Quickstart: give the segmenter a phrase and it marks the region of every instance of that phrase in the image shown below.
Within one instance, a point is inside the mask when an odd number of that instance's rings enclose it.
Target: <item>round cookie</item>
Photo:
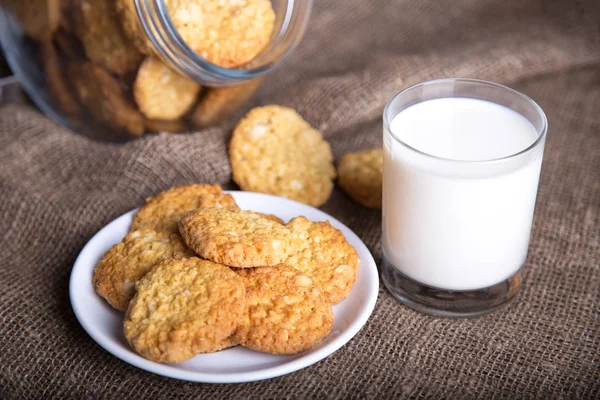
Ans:
[[[39,41],[49,40],[58,27],[60,22],[61,10],[61,0],[5,0],[0,3],[9,11],[13,12],[19,23],[19,25],[27,36]]]
[[[130,40],[142,54],[148,55],[152,55],[156,53],[153,45],[146,34],[138,16],[135,5],[135,0],[116,0],[115,5],[116,9],[122,28],[124,32]]]
[[[141,136],[144,132],[144,119],[135,107],[128,100],[125,92],[117,80],[107,71],[101,67],[91,62],[80,62],[74,61],[69,64],[68,69],[69,76],[81,101],[85,106],[88,112],[99,121],[118,131],[124,131],[134,136]]]
[[[175,233],[178,233],[178,223],[186,214],[202,205],[202,200],[201,195],[210,194],[218,194],[222,192],[220,185],[200,184],[193,184],[173,187],[147,199],[144,206],[135,214],[133,221],[130,227],[130,231],[142,229],[150,229]]]
[[[312,222],[301,216],[291,220],[287,225],[295,238],[299,239],[303,246],[298,252],[290,256],[284,263],[310,276],[326,295],[332,304],[336,304],[345,298],[349,293],[356,279],[358,266],[360,261],[357,252],[348,242],[341,231],[335,228],[328,222]]]
[[[191,115],[191,118],[194,124],[199,127],[205,127],[219,122],[232,113],[244,105],[255,93],[264,79],[258,78],[231,87],[215,88],[209,88]]]
[[[262,267],[235,271],[242,277],[246,290],[246,305],[243,317],[234,334],[242,346],[258,351],[276,354],[294,354],[311,348],[330,332],[333,326],[334,318],[331,306],[326,297],[307,275],[284,265],[272,267]]]
[[[273,194],[286,197],[316,207],[323,205],[331,195],[335,173],[330,145],[324,140],[320,132],[313,128],[292,109],[273,105],[253,109],[244,117],[234,130],[230,145],[229,152],[234,181],[244,190]]]
[[[136,283],[137,292],[130,304],[125,317],[124,326],[125,337],[136,352],[147,359],[158,362],[181,362],[189,359],[200,353],[213,352],[234,344],[230,337],[241,319],[245,306],[245,289],[242,279],[227,267],[194,257],[177,260],[165,260],[154,267],[146,276]]]
[[[145,116],[152,119],[171,120],[177,119],[186,113],[191,107],[195,101],[201,89],[200,85],[188,79],[166,66],[162,61],[155,57],[148,57],[142,63],[138,71],[133,87],[133,92],[135,100],[141,111]]]
[[[76,10],[77,32],[89,59],[114,73],[122,75],[135,70],[142,60],[142,56],[137,49],[124,34],[118,20],[114,0],[81,0]]]
[[[172,22],[181,37],[191,49],[208,61],[225,68],[235,68],[252,60],[269,42],[275,19],[275,13],[269,0],[220,1],[174,0],[165,0],[165,4]]]
[[[282,225],[249,211],[234,211],[226,209],[208,208],[200,208],[186,215],[179,224],[179,230],[186,244],[202,257],[212,261],[230,266],[239,267],[271,266],[281,263],[297,250],[298,245],[292,237],[290,230]]]
[[[383,163],[383,148],[377,148],[353,153],[348,153],[343,156],[340,161],[337,169],[339,186],[354,200],[365,207],[374,208],[382,208],[382,185]]]
[[[152,230],[140,230],[128,233],[123,240],[106,252],[96,267],[93,279],[93,284],[97,293],[108,301],[115,308],[124,312],[135,293],[134,284],[146,274],[155,264],[164,259],[188,257],[195,255],[184,244],[179,235],[162,232],[156,232]]]

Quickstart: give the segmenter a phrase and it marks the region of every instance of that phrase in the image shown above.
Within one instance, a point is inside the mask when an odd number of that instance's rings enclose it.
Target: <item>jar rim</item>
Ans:
[[[228,86],[263,76],[276,68],[284,62],[299,43],[305,31],[312,6],[313,0],[285,0],[285,12],[276,17],[282,20],[275,26],[280,28],[273,33],[269,46],[262,51],[255,59],[240,68],[227,68],[219,66],[206,60],[188,46],[178,32],[173,23],[163,0],[135,0],[136,10],[143,29],[162,59],[180,73],[201,84],[212,86]]]

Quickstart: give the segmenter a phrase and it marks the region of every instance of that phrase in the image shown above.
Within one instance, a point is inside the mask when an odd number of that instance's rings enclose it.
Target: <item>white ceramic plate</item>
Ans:
[[[146,360],[132,351],[123,334],[123,314],[109,306],[107,302],[96,294],[92,285],[92,278],[95,266],[104,253],[125,236],[129,228],[135,209],[119,217],[100,230],[85,246],[75,262],[70,279],[70,300],[77,319],[90,336],[107,351],[126,362],[149,372],[182,380],[211,383],[230,383],[262,380],[294,372],[315,363],[336,351],[357,334],[372,313],[377,298],[379,285],[378,272],[373,258],[366,246],[349,228],[320,210],[288,199],[258,193],[231,191],[240,208],[277,215],[286,222],[296,216],[303,215],[310,220],[317,221],[329,220],[331,224],[342,231],[347,239],[357,249],[360,259],[357,281],[348,297],[333,307],[335,320],[332,332],[318,345],[304,352],[294,355],[270,355],[249,350],[240,346],[215,353],[199,355],[185,362],[174,364],[161,364]]]

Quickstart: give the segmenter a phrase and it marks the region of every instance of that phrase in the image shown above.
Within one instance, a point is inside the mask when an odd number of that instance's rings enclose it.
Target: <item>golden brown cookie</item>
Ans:
[[[343,156],[340,161],[337,168],[338,176],[338,182],[341,188],[354,200],[365,207],[378,208],[382,208],[382,185],[383,163],[383,152],[382,148],[378,148],[352,153],[348,153]]]
[[[249,211],[234,211],[226,209],[208,208],[200,208],[186,215],[179,224],[179,230],[186,244],[202,257],[212,261],[230,266],[241,267],[270,266],[278,264],[289,257],[289,255],[297,251],[298,245],[293,239],[289,229],[276,222],[266,219],[261,216]]]
[[[288,258],[284,263],[312,277],[316,283],[326,295],[332,304],[338,303],[348,295],[356,279],[358,266],[360,261],[357,252],[348,242],[341,231],[335,228],[328,222],[312,222],[303,217],[296,217],[287,224],[295,238],[299,239],[304,245],[302,249]]]
[[[174,120],[180,117],[188,111],[195,101],[201,88],[198,84],[182,76],[168,67],[156,57],[149,57],[144,60],[139,69],[134,83],[133,90],[135,100],[141,111],[146,117],[154,119],[170,120]]]
[[[272,267],[262,267],[235,271],[242,277],[246,290],[246,305],[243,318],[234,334],[242,346],[258,351],[276,354],[294,354],[311,348],[330,332],[333,326],[334,318],[330,303],[318,287],[307,275],[284,265]]]
[[[173,0],[165,0],[165,4],[172,22],[179,34],[189,47],[208,61],[223,67],[232,68],[242,65],[252,60],[269,42],[275,19],[275,13],[269,0],[219,1]]]
[[[63,113],[72,119],[77,118],[79,111],[79,104],[76,98],[76,95],[63,75],[65,71],[59,55],[51,41],[46,41],[41,44],[41,53],[44,72],[44,77],[46,86],[49,92],[54,98]]]
[[[162,231],[175,233],[179,232],[177,225],[181,219],[188,213],[201,206],[201,195],[208,194],[218,194],[222,192],[221,186],[217,185],[201,184],[176,186],[158,193],[157,195],[146,199],[146,203],[135,214],[129,230],[134,231],[140,229],[153,229],[156,231]]]
[[[116,0],[115,5],[120,22],[123,30],[130,40],[142,54],[149,55],[157,54],[154,47],[144,30],[142,26],[135,7],[135,0]]]
[[[234,181],[244,190],[274,194],[317,207],[325,203],[331,195],[335,173],[330,145],[324,140],[320,132],[314,129],[292,109],[273,105],[252,109],[235,128],[230,145],[229,152]]]
[[[106,252],[96,267],[93,279],[93,284],[97,293],[108,301],[115,308],[124,312],[135,293],[134,283],[140,279],[156,264],[164,259],[190,257],[194,255],[192,251],[186,247],[178,234],[161,232],[150,230],[140,230],[128,233],[123,240]]]
[[[244,82],[232,87],[218,88],[208,88],[198,105],[191,114],[191,118],[194,124],[198,127],[205,127],[219,122],[232,113],[244,105],[255,93],[264,79],[258,78],[247,82]]]
[[[144,120],[142,116],[128,99],[125,92],[116,79],[107,71],[101,67],[91,62],[70,62],[68,69],[69,75],[81,101],[86,107],[89,113],[99,121],[117,130],[122,130],[134,136],[141,136],[144,132]]]
[[[142,60],[142,56],[137,49],[124,34],[118,21],[115,7],[114,0],[81,0],[76,10],[77,33],[83,45],[87,57],[95,63],[117,74],[124,74],[136,70]]]
[[[41,41],[49,40],[59,25],[61,12],[61,0],[5,0],[0,2],[6,9],[14,14],[25,34],[33,39]]]
[[[130,304],[125,317],[124,332],[129,343],[138,354],[150,360],[158,362],[181,362],[189,359],[200,353],[216,351],[234,343],[229,339],[241,319],[245,306],[245,289],[242,279],[227,267],[194,257],[178,260],[165,260],[154,267],[146,276],[136,283],[137,292]]]
[[[218,185],[204,184],[193,184],[173,187],[147,199],[144,205],[134,216],[130,231],[142,229],[152,229],[158,231],[164,231],[174,233],[178,233],[178,222],[189,212],[201,206],[201,195],[210,194],[218,194],[222,192],[222,188]]]

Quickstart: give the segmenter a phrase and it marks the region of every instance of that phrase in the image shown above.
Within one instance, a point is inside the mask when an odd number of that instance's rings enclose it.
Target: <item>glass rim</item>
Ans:
[[[428,158],[440,161],[465,164],[483,164],[496,163],[512,159],[534,150],[543,142],[547,134],[548,124],[547,118],[542,108],[532,99],[528,96],[516,90],[504,85],[489,81],[469,78],[442,78],[421,82],[408,87],[395,94],[387,103],[383,112],[383,116],[384,128],[395,141],[411,151]],[[390,108],[393,102],[415,88],[427,85],[435,84],[448,83],[449,82],[467,82],[479,85],[489,85],[515,94],[531,105],[540,116],[542,120],[542,127],[536,140],[530,145],[524,149],[512,154],[498,158],[479,160],[467,160],[455,159],[437,156],[417,149],[403,141],[392,131],[389,113]],[[455,96],[458,98],[471,98],[478,99],[473,97]],[[417,104],[429,100],[423,100],[411,105]],[[453,98],[447,96],[445,97],[441,96],[440,98]],[[522,115],[519,111],[512,110]],[[489,101],[496,104],[503,105],[495,102]]]

